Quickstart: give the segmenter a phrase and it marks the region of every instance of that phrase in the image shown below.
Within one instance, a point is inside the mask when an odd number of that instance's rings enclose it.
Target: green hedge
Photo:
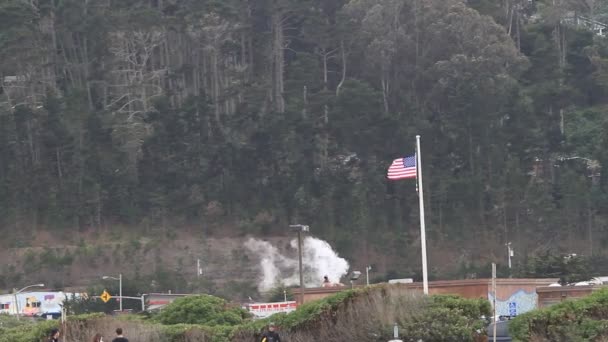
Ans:
[[[59,327],[59,322],[55,320],[44,320],[46,321],[30,322],[8,328],[0,328],[0,342],[42,342],[46,336],[47,337],[51,329]]]
[[[450,341],[473,341],[477,335],[483,334],[486,323],[482,316],[489,316],[491,313],[491,306],[488,300],[482,299],[467,299],[452,295],[435,295],[428,298],[429,303],[418,313],[402,323],[404,327],[404,332],[410,340],[435,341],[444,341],[448,336]]]
[[[252,320],[239,308],[229,308],[222,299],[210,296],[196,296],[177,300],[160,313],[150,318],[135,315],[117,316],[115,320],[137,322],[146,331],[150,330],[159,332],[162,342],[182,342],[196,340],[202,340],[216,342],[225,342],[237,337],[243,340],[253,340],[270,321],[275,322],[286,333],[314,331],[319,328],[320,320],[335,319],[342,313],[352,310],[365,310],[366,296],[372,293],[393,305],[409,305],[398,301],[398,297],[390,297],[382,286],[354,290],[346,290],[325,298],[302,305],[296,311],[286,314],[276,314],[269,318],[260,320]],[[398,322],[408,339],[429,341],[441,340],[442,336],[450,336],[460,341],[471,341],[477,330],[483,329],[483,322],[481,316],[490,314],[490,303],[486,300],[473,300],[452,296],[441,296],[416,297],[416,308],[407,315],[399,318]],[[42,321],[34,324],[10,321],[11,328],[0,329],[0,342],[39,342],[53,328],[58,326],[58,321]],[[82,321],[84,325],[93,324],[99,319],[109,319],[104,314],[90,314],[70,317],[69,321]],[[382,337],[390,337],[392,323],[380,326]],[[587,330],[596,330],[601,327],[588,323]]]
[[[225,300],[221,298],[209,295],[198,295],[180,298],[165,307],[159,314],[154,317],[154,321],[167,325],[180,324],[198,324],[207,326],[226,325],[235,325],[242,324],[249,315],[246,311],[240,308],[230,308]]]
[[[488,300],[482,299],[467,299],[451,295],[436,295],[421,298],[421,310],[410,317],[403,318],[398,324],[403,328],[402,333],[412,340],[437,341],[449,336],[459,341],[472,341],[476,335],[483,334],[486,323],[481,317],[491,315],[491,306]],[[360,296],[364,296],[373,291],[385,291],[381,285],[354,290],[347,290],[313,302],[306,303],[293,312],[286,314],[276,314],[269,318],[250,322],[237,327],[234,333],[240,337],[249,336],[255,336],[271,321],[280,326],[282,331],[299,331],[317,328],[316,324],[320,320],[334,317],[339,314],[339,310],[349,305],[356,305],[356,299]],[[388,339],[392,336],[392,324],[385,329]]]
[[[528,341],[534,338],[556,341],[591,341],[608,339],[608,289],[602,289],[584,298],[575,300],[568,300],[550,307],[526,313],[515,318],[509,325],[510,333],[515,341]]]

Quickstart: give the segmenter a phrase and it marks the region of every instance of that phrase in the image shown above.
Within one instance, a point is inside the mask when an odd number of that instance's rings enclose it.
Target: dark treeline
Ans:
[[[0,223],[7,233],[30,227],[56,230],[93,229],[119,223],[134,226],[195,226],[211,232],[219,224],[237,226],[240,233],[265,234],[280,232],[288,221],[307,223],[347,255],[362,246],[365,253],[377,248],[385,255],[417,256],[418,221],[417,198],[413,181],[390,183],[385,179],[385,170],[395,157],[413,153],[416,133],[422,136],[429,237],[434,245],[448,241],[456,246],[501,246],[512,240],[519,252],[534,252],[535,248],[569,248],[584,253],[598,253],[608,241],[608,173],[601,170],[608,162],[608,40],[579,17],[607,21],[608,5],[598,0],[529,1],[525,0],[71,0],[3,0],[0,6]],[[491,252],[488,247],[483,254],[504,256],[506,248]]]

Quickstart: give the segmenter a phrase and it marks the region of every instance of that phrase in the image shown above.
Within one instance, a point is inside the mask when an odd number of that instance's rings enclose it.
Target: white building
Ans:
[[[61,314],[61,306],[65,300],[71,298],[73,294],[79,298],[80,294],[76,294],[60,292],[24,292],[16,295],[18,305],[15,305],[15,294],[8,294],[0,295],[0,314],[16,315],[18,309],[19,315],[26,316],[43,316],[49,314]]]

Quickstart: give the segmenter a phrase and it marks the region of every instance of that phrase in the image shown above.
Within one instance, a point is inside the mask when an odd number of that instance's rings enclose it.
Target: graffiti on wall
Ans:
[[[496,314],[499,316],[516,316],[535,309],[537,308],[537,299],[538,297],[535,291],[527,292],[523,290],[518,290],[505,300],[497,298],[496,303]],[[492,303],[494,298],[491,292],[488,292],[488,300]]]
[[[31,316],[54,313],[60,313],[63,301],[67,299],[68,296],[74,296],[78,297],[82,294],[75,294],[60,292],[29,292],[25,293],[21,293],[17,295],[17,305],[15,305],[15,296],[11,294],[4,295],[0,295],[0,314],[16,314],[16,310],[18,309],[20,314],[27,316]]]

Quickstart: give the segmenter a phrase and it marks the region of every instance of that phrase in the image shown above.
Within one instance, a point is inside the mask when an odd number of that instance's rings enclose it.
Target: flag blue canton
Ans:
[[[403,164],[405,168],[411,167],[415,167],[416,165],[416,159],[415,154],[414,156],[410,156],[403,158]]]
[[[416,178],[417,174],[416,159],[416,155],[395,159],[392,164],[389,168],[387,174],[388,179],[392,180],[396,180],[410,178]]]

